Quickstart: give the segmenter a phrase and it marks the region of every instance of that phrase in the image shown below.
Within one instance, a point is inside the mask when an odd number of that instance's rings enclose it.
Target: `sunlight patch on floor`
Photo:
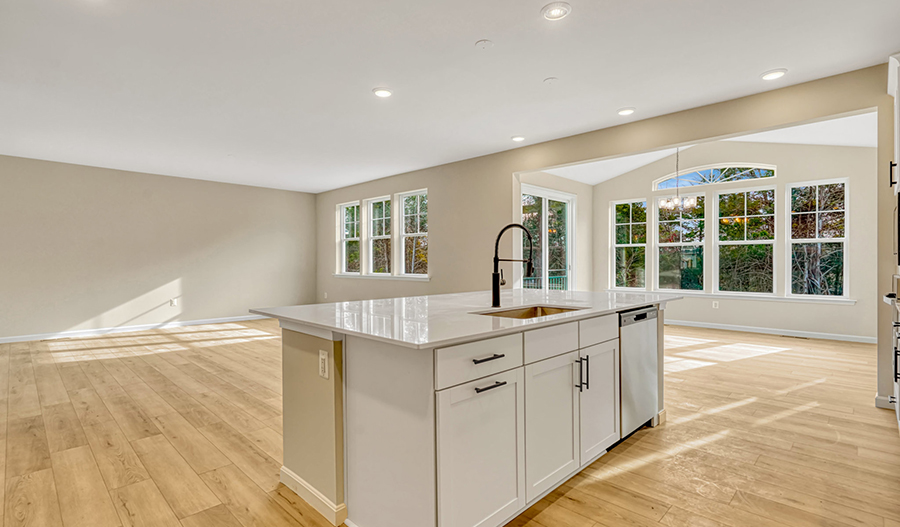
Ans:
[[[669,448],[638,456],[634,458],[625,459],[620,456],[614,461],[616,469],[629,473],[641,468],[649,464],[672,457],[686,450],[696,449],[705,445],[713,443],[727,436],[730,431],[724,430],[707,436],[683,443]],[[603,480],[616,475],[608,472],[607,474],[591,474],[592,479]],[[624,454],[628,455],[627,449]]]
[[[728,362],[757,357],[789,350],[791,348],[785,348],[741,343],[718,346],[699,350],[687,351],[676,353],[676,355],[689,358],[722,362]]]
[[[782,411],[756,421],[754,426],[761,426],[808,411],[819,406],[818,402],[808,402],[810,403],[803,404],[790,409],[786,409]]]
[[[670,357],[666,357],[665,360],[664,370],[666,374],[671,373],[676,373],[714,365],[717,363],[713,362],[709,362],[698,360],[686,359]]]
[[[712,343],[717,341],[707,339],[693,338],[689,337],[669,335],[665,335],[665,349],[671,349]]]

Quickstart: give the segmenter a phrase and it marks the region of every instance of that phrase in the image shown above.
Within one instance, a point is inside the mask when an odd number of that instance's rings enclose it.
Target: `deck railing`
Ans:
[[[567,275],[561,275],[559,276],[550,276],[548,280],[548,289],[553,290],[568,290],[568,279]],[[527,289],[543,289],[543,281],[541,277],[523,278],[523,287]],[[555,271],[551,270],[552,274]]]

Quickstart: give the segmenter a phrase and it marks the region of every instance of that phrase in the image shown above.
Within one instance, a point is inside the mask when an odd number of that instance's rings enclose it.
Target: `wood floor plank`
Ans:
[[[270,428],[266,427],[261,429],[244,434],[248,439],[277,462],[283,464],[284,454],[284,440],[282,436]]]
[[[61,513],[66,527],[118,527],[120,522],[90,448],[85,445],[52,454],[53,470]]]
[[[267,492],[275,489],[279,485],[281,464],[277,462],[252,442],[237,431],[225,423],[216,423],[200,429],[203,434],[242,471],[261,488]]]
[[[143,481],[150,478],[149,474],[127,439],[113,420],[97,421],[85,425],[84,430],[104,480],[109,489],[115,489]]]
[[[124,527],[182,527],[182,525],[152,480],[146,480],[113,490],[110,493],[120,519]]]
[[[123,386],[124,390],[148,417],[154,417],[170,413],[177,412],[174,408],[157,394],[153,389],[143,382],[139,382]]]
[[[178,518],[184,518],[219,504],[220,502],[165,437],[161,434],[132,442],[132,445],[162,494],[170,505]]]
[[[278,504],[267,495],[242,472],[235,465],[230,465],[200,475],[203,479],[229,510],[245,527],[286,527],[300,525]]]
[[[34,364],[34,372],[37,390],[41,405],[45,407],[69,402],[69,397],[55,364],[52,363]]]
[[[48,469],[30,473],[26,475],[10,477],[6,482],[6,503],[4,517],[4,527],[63,527],[52,469]]]
[[[43,416],[49,447],[51,453],[87,445],[87,441],[80,421],[71,402],[66,402],[51,406],[45,406],[43,410]]]
[[[212,391],[196,394],[195,398],[208,409],[223,421],[240,432],[245,433],[260,429],[266,426],[265,424],[234,405],[218,394]]]
[[[180,415],[176,412],[155,417],[154,420],[161,432],[198,474],[217,468],[231,464],[230,460],[223,454],[199,431]]]
[[[51,468],[50,452],[42,416],[11,419],[8,424],[8,433],[6,459],[6,475],[7,479],[14,476],[19,476]]]
[[[153,422],[127,394],[125,395],[104,398],[103,400],[107,408],[114,418],[127,438],[132,441],[156,435],[160,433],[158,429]]]
[[[83,426],[87,426],[94,423],[114,420],[112,415],[97,392],[92,388],[70,392],[70,397],[75,410]]]
[[[242,525],[228,509],[225,505],[219,505],[206,510],[181,520],[183,527],[242,527]]]

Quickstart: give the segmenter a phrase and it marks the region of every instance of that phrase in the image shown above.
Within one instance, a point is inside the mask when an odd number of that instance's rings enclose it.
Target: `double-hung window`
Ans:
[[[718,194],[718,231],[716,241],[717,248],[718,276],[717,290],[723,292],[760,293],[774,294],[775,189],[761,189],[722,193]]]
[[[794,295],[846,296],[845,278],[847,269],[846,206],[847,182],[843,181],[806,183],[789,187],[791,210],[790,225],[790,293]]]
[[[614,217],[615,287],[626,287],[645,288],[647,233],[647,203],[644,199],[614,204]]]
[[[391,274],[392,269],[391,218],[391,198],[386,198],[369,201],[369,271],[374,274]]]
[[[705,199],[701,194],[698,198],[696,207],[682,211],[677,209],[671,210],[658,206],[658,226],[657,231],[658,253],[658,285],[660,289],[703,290],[704,255]]]
[[[341,227],[341,272],[346,273],[360,273],[360,207],[359,203],[344,204],[340,207]]]
[[[403,266],[402,270],[403,274],[424,275],[428,274],[428,200],[426,191],[417,192],[401,195],[402,217],[401,221],[402,229],[402,246]]]

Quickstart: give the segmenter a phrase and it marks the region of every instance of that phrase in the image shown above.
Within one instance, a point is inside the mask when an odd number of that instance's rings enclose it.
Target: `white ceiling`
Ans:
[[[542,170],[544,172],[591,185],[595,185],[627,173],[676,153],[676,148],[671,148],[652,152],[644,153],[580,164],[557,168]]]
[[[559,22],[545,21],[538,12],[548,0],[441,1],[397,0],[224,2],[207,0],[32,0],[0,2],[0,154],[238,183],[315,192],[712,103],[881,63],[900,48],[900,1],[868,0],[862,3],[839,0],[755,0],[751,2],[712,0],[571,0],[573,14]],[[778,82],[760,81],[762,71],[784,67],[791,72]],[[378,100],[370,91],[377,86],[390,86],[395,97]],[[635,106],[638,113],[628,119],[616,115],[616,108]],[[478,39],[492,39],[495,47],[483,52],[473,46]],[[526,136],[524,143],[511,143],[513,134]],[[561,80],[553,86],[541,82],[551,76]]]
[[[797,144],[862,147],[877,147],[877,113],[869,113],[861,115],[825,121],[804,125],[758,133],[727,139],[728,141]]]
[[[869,113],[860,115],[835,119],[730,138],[724,141],[836,146],[877,147],[877,113]],[[591,185],[595,185],[627,173],[677,153],[675,148],[656,151],[543,170],[544,172]],[[682,151],[695,145],[681,147]]]

